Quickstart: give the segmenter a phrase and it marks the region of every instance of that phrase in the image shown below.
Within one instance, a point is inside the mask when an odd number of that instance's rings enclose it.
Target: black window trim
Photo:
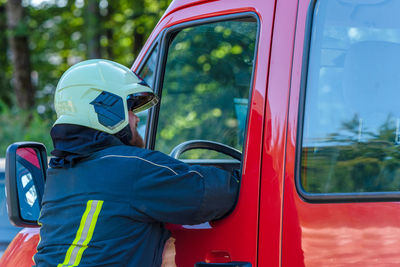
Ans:
[[[305,191],[301,183],[301,163],[302,145],[304,120],[305,104],[307,81],[309,61],[310,46],[311,40],[313,21],[314,10],[317,0],[311,0],[308,8],[305,28],[305,32],[303,54],[301,80],[299,102],[296,148],[295,169],[295,183],[297,192],[304,201],[312,203],[343,203],[366,202],[383,202],[400,201],[400,191],[390,192],[365,192],[343,193],[310,193]]]
[[[164,81],[165,67],[167,59],[170,39],[173,34],[179,32],[179,31],[189,27],[219,22],[227,21],[244,18],[254,18],[257,24],[257,31],[256,36],[252,70],[249,94],[248,110],[246,120],[248,123],[250,114],[250,108],[254,83],[254,78],[257,61],[259,39],[261,23],[258,15],[254,12],[244,12],[240,13],[231,14],[195,20],[178,24],[165,29],[161,32],[158,40],[159,46],[157,65],[155,76],[154,92],[159,96],[160,102],[154,107],[150,111],[146,129],[146,135],[145,139],[146,143],[146,148],[154,150],[161,101],[163,81]],[[246,151],[246,140],[248,133],[248,124],[246,124],[243,146],[242,153],[242,158]],[[143,66],[139,66],[138,71],[139,69]]]

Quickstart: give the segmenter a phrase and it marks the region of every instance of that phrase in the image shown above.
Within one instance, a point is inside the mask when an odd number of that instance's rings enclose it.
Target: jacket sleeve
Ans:
[[[239,187],[239,182],[237,178],[230,173],[214,167],[190,165],[184,163],[159,152],[147,150],[138,162],[140,171],[135,176],[135,181],[133,187],[131,206],[134,213],[133,216],[147,222],[154,221],[178,224],[197,224],[216,219],[222,217],[234,207]]]

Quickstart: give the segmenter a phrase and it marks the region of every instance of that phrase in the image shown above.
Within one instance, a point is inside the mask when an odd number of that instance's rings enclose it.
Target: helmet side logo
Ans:
[[[56,109],[57,113],[63,113],[63,114],[76,112],[76,109],[75,109],[72,101],[68,100],[66,101],[60,101],[56,102]]]
[[[114,94],[107,92],[103,92],[90,103],[94,106],[95,111],[97,114],[99,123],[108,128],[112,129],[116,127],[122,123],[125,119],[125,114],[123,102],[122,98]]]

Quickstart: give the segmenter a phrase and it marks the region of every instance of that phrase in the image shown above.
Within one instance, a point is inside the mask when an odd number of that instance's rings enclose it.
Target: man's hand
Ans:
[[[176,267],[175,258],[176,253],[175,246],[175,239],[172,237],[170,237],[166,242],[164,248],[162,259],[162,263],[161,267]]]

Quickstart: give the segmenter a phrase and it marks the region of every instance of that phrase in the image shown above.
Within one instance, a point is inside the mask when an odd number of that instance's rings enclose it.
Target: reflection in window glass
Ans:
[[[40,169],[29,161],[19,156],[16,163],[17,181],[19,204],[21,215],[23,219],[34,221],[38,219],[40,210],[39,202],[37,196],[36,185],[33,179],[33,175],[39,175]],[[35,173],[31,172],[37,172]]]
[[[150,56],[147,60],[146,63],[141,70],[139,74],[140,78],[141,77],[152,89],[154,85],[154,77],[157,64],[158,46],[156,45],[154,49],[152,51]]]
[[[316,2],[313,21],[308,71],[303,131],[301,167],[301,184],[308,193],[368,192],[400,191],[400,106],[397,101],[400,97],[400,21],[398,17],[400,9],[400,1],[367,1],[325,0]]]
[[[24,174],[21,178],[22,184],[22,186],[25,188],[27,184],[31,181],[32,181],[32,177],[31,173],[26,173],[28,174]]]
[[[156,149],[168,153],[177,145],[185,141],[197,139],[216,141],[241,150],[243,145],[254,56],[257,28],[257,22],[253,19],[242,19],[244,20],[229,21],[214,23],[187,28],[177,32],[171,41],[169,48],[162,91],[161,105],[156,138]],[[183,154],[189,159],[222,157],[220,153],[215,155],[208,150],[193,150]]]
[[[26,202],[31,206],[29,207],[33,207],[33,204],[34,206],[36,199],[37,201],[37,195],[36,190],[34,186],[31,186],[33,187],[29,187],[31,188],[26,192],[25,197]]]
[[[150,56],[147,60],[145,64],[139,73],[139,75],[153,90],[154,92],[154,86],[155,72],[157,65],[158,46],[156,45],[154,49],[152,51]],[[139,121],[137,129],[140,135],[143,137],[145,136],[147,122],[148,118],[149,110],[145,110],[135,114],[139,117],[140,121]]]

